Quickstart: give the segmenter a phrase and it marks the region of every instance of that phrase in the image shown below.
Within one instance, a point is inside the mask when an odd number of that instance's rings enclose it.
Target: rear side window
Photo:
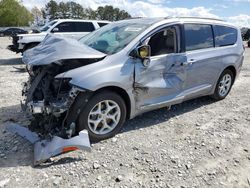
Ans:
[[[53,31],[56,32],[75,32],[75,27],[74,22],[64,22],[59,24],[54,28],[58,28],[58,31]]]
[[[98,22],[98,24],[101,28],[102,27],[108,24],[109,23]]]
[[[224,26],[220,26],[216,25],[215,27],[214,25],[215,31],[215,46],[217,47],[233,45],[236,43],[237,39],[237,30],[234,28]]]
[[[95,30],[94,26],[92,22],[75,22],[76,28],[76,32],[91,32]]]
[[[199,24],[185,24],[184,26],[185,30],[185,34],[186,50],[187,51],[214,47],[214,44],[212,27],[211,25]]]

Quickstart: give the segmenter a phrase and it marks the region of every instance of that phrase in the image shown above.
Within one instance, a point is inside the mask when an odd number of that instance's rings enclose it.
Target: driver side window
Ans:
[[[151,48],[151,56],[155,56],[167,54],[174,53],[178,52],[177,51],[177,40],[176,29],[174,28],[166,28],[156,33],[152,36],[150,38],[148,42],[148,44]]]

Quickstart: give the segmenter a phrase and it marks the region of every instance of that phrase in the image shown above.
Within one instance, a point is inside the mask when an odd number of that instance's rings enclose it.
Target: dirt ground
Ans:
[[[28,124],[20,109],[21,83],[27,79],[27,73],[19,71],[13,67],[22,67],[20,56],[5,49],[11,41],[7,38],[0,38],[0,187],[121,187],[180,187],[184,188],[191,187],[232,187],[239,188],[250,187],[250,49],[246,49],[244,65],[241,73],[228,97],[224,100],[215,102],[208,97],[204,97],[186,102],[175,106],[169,111],[165,108],[145,114],[127,122],[120,134],[115,137],[92,145],[92,152],[75,151],[56,157],[50,162],[35,168],[32,166],[33,156],[33,147],[28,141],[16,135],[9,133],[4,129],[12,122],[23,124]]]

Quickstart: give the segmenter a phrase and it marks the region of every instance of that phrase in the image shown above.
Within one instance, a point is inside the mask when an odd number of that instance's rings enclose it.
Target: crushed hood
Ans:
[[[81,43],[74,39],[69,38],[65,38],[52,35],[47,35],[45,39],[37,46],[29,50],[25,51],[22,59],[25,64],[36,65],[45,65],[57,62],[60,60],[75,59],[93,59],[102,58],[106,56],[107,55],[103,53],[89,47]]]

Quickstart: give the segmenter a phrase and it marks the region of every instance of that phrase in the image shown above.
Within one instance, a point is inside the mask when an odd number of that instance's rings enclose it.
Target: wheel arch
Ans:
[[[237,75],[237,73],[236,68],[232,65],[229,66],[227,66],[222,72],[226,70],[228,70],[232,71],[234,77],[233,80],[233,84]]]
[[[220,70],[218,77],[215,81],[213,85],[213,87],[211,91],[211,94],[213,94],[216,88],[217,83],[221,75],[225,70],[229,70],[232,71],[234,77],[233,81],[233,85],[234,83],[237,75],[237,71],[234,65],[229,65],[227,66],[226,66]]]
[[[103,87],[96,90],[95,93],[104,91],[105,90],[111,91],[116,93],[122,97],[124,101],[126,106],[126,110],[127,114],[126,115],[126,119],[129,119],[131,115],[131,100],[128,93],[123,88],[116,86],[105,86],[107,87]]]

